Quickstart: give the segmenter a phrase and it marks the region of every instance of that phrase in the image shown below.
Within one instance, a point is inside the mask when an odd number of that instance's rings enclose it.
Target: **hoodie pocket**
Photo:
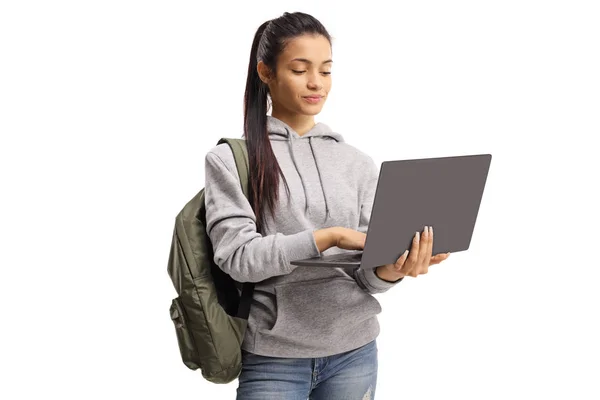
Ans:
[[[381,313],[381,306],[377,299],[360,288],[353,278],[333,278],[329,278],[299,282],[285,283],[274,287],[275,291],[277,307],[277,316],[273,329],[262,332],[270,335],[309,341],[314,339],[316,335],[322,335],[326,337],[349,333],[354,328],[359,328],[375,315]]]

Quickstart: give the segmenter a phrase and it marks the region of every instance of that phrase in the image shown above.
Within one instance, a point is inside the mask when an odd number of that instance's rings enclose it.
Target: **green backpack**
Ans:
[[[212,383],[229,383],[238,377],[241,371],[241,345],[244,338],[255,283],[241,283],[234,280],[215,264],[212,245],[206,231],[206,213],[203,189],[189,201],[176,217],[168,263],[168,272],[178,294],[172,301],[170,308],[170,315],[175,327],[179,349],[184,364],[190,369],[195,370],[200,369],[203,377]],[[244,194],[248,197],[248,157],[245,139],[222,138],[217,144],[228,143],[234,155]]]

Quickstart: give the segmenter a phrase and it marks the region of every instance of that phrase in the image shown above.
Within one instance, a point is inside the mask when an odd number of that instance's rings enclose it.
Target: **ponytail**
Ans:
[[[273,216],[278,199],[279,176],[281,170],[271,146],[267,130],[267,104],[268,86],[260,79],[257,70],[259,47],[263,33],[270,21],[267,21],[260,26],[255,35],[251,51],[244,100],[244,134],[247,145],[250,169],[249,174],[249,195],[251,204],[257,218],[257,231],[263,231],[265,218],[264,207],[265,205]]]

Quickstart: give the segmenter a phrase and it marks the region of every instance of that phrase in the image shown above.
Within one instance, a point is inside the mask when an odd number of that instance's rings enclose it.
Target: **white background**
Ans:
[[[289,11],[305,11],[320,19],[333,36],[333,89],[318,120],[326,123],[377,161],[491,152],[493,159],[471,247],[467,252],[455,254],[424,276],[410,278],[378,298],[382,305],[377,399],[600,399],[599,282],[597,243],[598,166],[596,138],[600,132],[600,15],[593,1],[439,1],[342,3],[301,1],[219,2],[208,5],[190,1],[4,1],[0,7],[0,47],[1,287],[0,396],[4,399],[234,399],[237,381],[227,385],[210,384],[182,364],[168,310],[175,292],[166,269],[175,214],[204,185],[204,154],[222,137],[241,137],[243,95],[252,38],[260,23]]]

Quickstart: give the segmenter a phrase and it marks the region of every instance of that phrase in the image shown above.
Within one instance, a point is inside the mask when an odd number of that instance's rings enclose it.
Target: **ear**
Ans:
[[[272,78],[271,77],[272,75],[270,70],[269,67],[264,64],[262,60],[258,62],[257,66],[257,70],[259,77],[264,83],[269,84]]]

